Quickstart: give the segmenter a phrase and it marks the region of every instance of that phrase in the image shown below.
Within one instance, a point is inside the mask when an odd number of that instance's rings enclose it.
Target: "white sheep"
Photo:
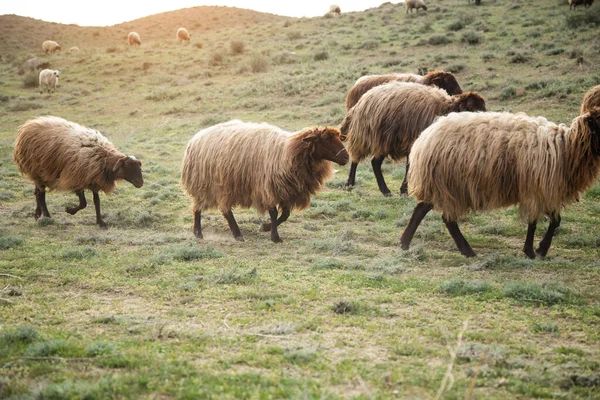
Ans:
[[[407,0],[405,1],[406,13],[408,13],[410,9],[411,13],[413,9],[417,9],[417,13],[421,7],[425,11],[427,10],[427,6],[423,0]]]
[[[61,51],[61,47],[57,42],[49,40],[43,41],[42,48],[46,54],[52,54],[57,51]]]
[[[188,42],[190,41],[191,35],[187,30],[187,29],[183,27],[179,27],[176,34],[177,39],[181,42],[187,41]]]
[[[44,90],[47,90],[49,94],[54,92],[58,83],[58,79],[61,74],[59,70],[43,69],[45,70],[40,71],[39,78],[39,84],[40,94],[43,94]]]
[[[128,42],[130,46],[133,45],[141,45],[141,39],[139,34],[135,32],[130,32],[128,35]]]

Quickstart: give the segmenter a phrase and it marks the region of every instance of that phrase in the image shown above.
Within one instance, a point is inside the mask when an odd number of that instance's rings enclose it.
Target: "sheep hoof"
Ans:
[[[235,240],[239,242],[243,242],[245,241],[243,237],[244,236],[239,235],[241,236],[237,236],[236,235]]]
[[[401,243],[401,249],[405,251],[409,250],[410,244],[406,243],[405,245],[405,243]]]
[[[263,232],[267,232],[271,230],[271,223],[263,223],[261,226],[260,231]]]
[[[106,229],[108,228],[106,223],[103,221],[98,221],[97,223],[100,228],[102,229]]]
[[[201,232],[199,231],[195,231],[194,233],[195,237],[199,239],[203,239],[203,236]]]
[[[271,239],[274,243],[282,243],[283,241],[280,237],[276,237]]]
[[[546,255],[547,252],[545,252],[539,249],[538,248],[535,252],[539,258],[544,259]]]
[[[71,215],[75,215],[79,210],[78,208],[74,207],[68,207],[64,210]]]
[[[524,249],[523,251],[528,258],[530,259],[534,259],[536,258],[536,254],[531,248],[531,251],[528,251]]]
[[[41,209],[36,209],[34,216],[34,219],[37,221],[40,217],[42,213]]]
[[[470,258],[476,257],[476,254],[471,250],[469,251],[461,252],[465,257]]]
[[[391,192],[386,192],[382,194],[386,197],[390,197],[392,196]]]

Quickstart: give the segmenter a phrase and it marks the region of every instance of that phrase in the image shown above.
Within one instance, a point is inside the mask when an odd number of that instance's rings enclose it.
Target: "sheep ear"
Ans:
[[[305,142],[311,142],[316,140],[322,132],[322,129],[318,127],[311,129],[311,132],[302,139],[304,143]]]
[[[122,157],[124,158],[120,158],[115,164],[112,171],[115,172],[117,172],[123,165],[125,161],[128,157]]]

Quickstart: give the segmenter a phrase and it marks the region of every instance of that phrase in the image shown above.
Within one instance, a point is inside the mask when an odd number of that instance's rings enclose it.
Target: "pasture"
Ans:
[[[351,191],[344,188],[350,165],[341,167],[304,213],[295,212],[278,230],[284,242],[276,245],[258,227],[269,218],[250,210],[233,209],[246,242],[235,242],[222,215],[216,210],[203,214],[204,241],[193,238],[191,204],[179,186],[181,162],[187,141],[202,128],[231,119],[271,123],[293,132],[313,125],[338,125],[345,115],[345,94],[360,75],[440,69],[453,72],[464,90],[474,90],[485,98],[488,111],[524,112],[568,125],[578,114],[584,92],[600,82],[600,4],[570,12],[565,0],[483,0],[481,7],[462,0],[429,0],[429,11],[405,15],[404,6],[388,3],[362,12],[298,20],[233,8],[201,7],[156,15],[110,27],[82,27],[0,15],[0,227],[0,398],[15,399],[377,398],[446,399],[600,398],[600,185],[595,186],[562,213],[562,221],[546,259],[528,260],[521,251],[527,228],[515,208],[468,215],[460,226],[478,256],[469,260],[459,254],[438,213],[427,215],[407,252],[400,250],[399,239],[416,202],[399,194],[405,165],[385,162],[382,170],[393,197],[381,196],[368,161],[358,165],[357,184]],[[72,217],[63,210],[77,203],[75,194],[50,192],[46,198],[52,218],[35,221],[33,186],[11,163],[16,130],[23,122],[40,115],[56,115],[100,131],[121,150],[142,160],[145,184],[140,190],[123,181],[112,195],[100,197],[108,231],[97,228],[89,192],[88,207]],[[20,64],[37,55],[62,72],[56,93],[39,95],[36,73],[17,74]],[[49,38],[61,44],[62,52],[44,56],[40,43]],[[193,35],[189,44],[178,42],[174,33],[182,25]],[[129,31],[139,32],[143,45],[129,48],[126,37]],[[536,244],[547,228],[547,221],[537,225]],[[82,50],[74,55],[67,52],[73,45]]]

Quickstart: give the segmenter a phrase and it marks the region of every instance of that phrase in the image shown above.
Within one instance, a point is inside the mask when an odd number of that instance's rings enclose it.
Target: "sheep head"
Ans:
[[[62,50],[60,45],[57,45],[55,49],[57,51],[61,51]]]
[[[54,70],[53,72],[54,76],[58,78],[59,76],[60,78],[61,74],[59,70]]]
[[[594,155],[600,156],[600,107],[595,107],[585,114],[582,117],[585,128],[589,129],[589,134],[591,142],[591,148]]]
[[[114,167],[113,166],[113,171],[116,175],[116,179],[123,179],[129,182],[135,186],[133,187],[139,188],[143,186],[143,179],[141,166],[141,162],[132,156],[124,156],[118,160]]]
[[[341,140],[341,134],[338,129],[331,127],[327,127],[323,128],[319,127],[314,127],[303,137],[302,142],[310,146],[313,159],[318,160],[325,160],[332,161],[340,165],[345,165],[349,160],[349,156]]]
[[[468,92],[459,95],[453,96],[453,100],[452,111],[457,112],[463,112],[468,111],[472,112],[481,111],[486,112],[485,100],[478,94],[474,92]]]
[[[445,90],[450,96],[458,95],[463,93],[461,88],[456,79],[452,73],[441,70],[436,70],[428,73],[423,77],[423,84],[430,86],[432,85]]]

